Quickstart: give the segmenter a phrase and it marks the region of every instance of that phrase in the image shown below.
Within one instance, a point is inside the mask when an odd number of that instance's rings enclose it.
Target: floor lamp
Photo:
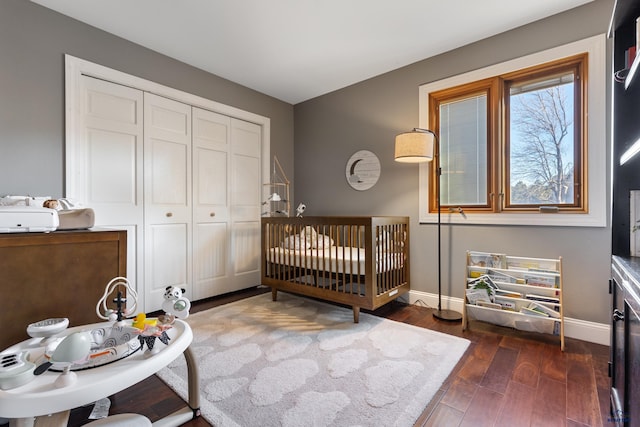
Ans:
[[[436,180],[435,184],[437,207],[437,224],[438,246],[437,258],[438,266],[438,308],[433,314],[434,317],[441,320],[454,321],[462,321],[462,315],[455,311],[447,309],[442,310],[441,273],[441,224],[440,183],[441,169],[438,155],[439,147],[436,151],[436,145],[438,141],[437,135],[433,131],[426,129],[414,128],[413,131],[400,134],[395,137],[395,160],[399,162],[410,163],[428,162],[435,159],[434,167],[436,168]]]

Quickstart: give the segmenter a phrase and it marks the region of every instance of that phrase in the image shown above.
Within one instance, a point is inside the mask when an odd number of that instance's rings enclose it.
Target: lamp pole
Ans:
[[[442,295],[441,284],[442,280],[441,251],[441,216],[440,185],[441,170],[440,159],[440,150],[439,139],[436,133],[432,130],[420,128],[414,128],[413,131],[400,134],[396,136],[395,151],[395,160],[400,162],[413,163],[431,161],[435,172],[435,185],[437,208],[437,230],[438,236],[437,240],[438,244],[437,252],[438,272],[438,309],[434,311],[433,316],[438,319],[450,321],[462,321],[462,315],[454,310],[442,309]],[[433,139],[426,137],[429,133]]]
[[[442,171],[440,163],[440,148],[439,139],[435,132],[430,131],[434,136],[435,143],[433,148],[434,150],[434,159],[435,175],[437,214],[437,238],[438,246],[437,250],[438,274],[438,309],[433,314],[434,318],[447,321],[462,321],[462,315],[454,310],[442,309],[442,293],[441,289],[442,279],[441,250],[441,202],[440,197],[441,193],[440,182]]]

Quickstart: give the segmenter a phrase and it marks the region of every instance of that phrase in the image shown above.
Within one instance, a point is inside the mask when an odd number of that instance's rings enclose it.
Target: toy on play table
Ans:
[[[177,317],[183,319],[189,316],[189,310],[191,305],[189,300],[183,296],[185,289],[175,286],[166,286],[162,308],[166,313],[155,319],[147,319],[144,313],[138,314],[132,324],[132,325],[140,330],[140,334],[138,338],[143,347],[145,343],[152,355],[158,350],[154,348],[156,338],[166,345],[168,345],[169,338],[166,332],[167,329],[171,328]]]
[[[109,282],[106,287],[103,295],[98,302],[96,306],[96,313],[98,317],[104,320],[122,322],[124,318],[129,317],[135,312],[137,305],[137,293],[128,280],[123,277],[116,277]],[[107,306],[107,301],[114,292],[117,292],[117,296],[111,301],[116,303],[116,310],[112,309]],[[124,303],[127,303],[128,307],[123,309]],[[126,291],[126,295],[123,294],[123,290]]]
[[[146,344],[148,349],[152,354],[158,351],[154,346],[155,340],[158,339],[164,344],[168,346],[170,337],[165,332],[173,326],[169,323],[163,323],[158,319],[147,319],[145,313],[139,313],[133,321],[132,326],[138,330],[138,339],[142,348]]]
[[[191,304],[187,298],[182,295],[186,292],[186,290],[177,286],[169,286],[165,287],[164,300],[162,304],[162,308],[169,317],[174,316],[180,319],[185,319],[188,317]]]

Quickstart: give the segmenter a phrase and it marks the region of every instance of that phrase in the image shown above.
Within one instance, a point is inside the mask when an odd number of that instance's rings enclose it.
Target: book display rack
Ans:
[[[464,331],[468,326],[469,320],[477,320],[520,330],[556,335],[560,338],[561,350],[565,348],[563,307],[562,298],[562,258],[552,259],[509,256],[504,254],[468,251],[466,267],[465,300],[462,325]]]

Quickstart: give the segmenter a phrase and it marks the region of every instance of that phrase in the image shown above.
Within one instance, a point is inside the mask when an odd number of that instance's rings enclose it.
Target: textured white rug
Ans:
[[[353,324],[352,310],[280,292],[276,303],[271,300],[271,292],[191,315],[187,320],[194,332],[192,347],[200,374],[201,408],[203,417],[216,427],[239,426],[412,426],[459,360],[469,344],[468,340],[362,313],[359,324]],[[186,394],[186,362],[181,357],[157,374],[184,398]]]

